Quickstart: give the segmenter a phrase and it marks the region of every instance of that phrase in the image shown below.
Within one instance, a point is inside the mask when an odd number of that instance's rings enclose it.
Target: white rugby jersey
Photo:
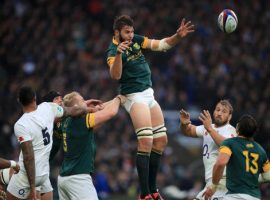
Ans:
[[[215,163],[219,153],[218,151],[219,147],[214,141],[210,135],[206,130],[203,125],[196,127],[196,133],[198,137],[203,137],[203,159],[205,171],[205,178],[206,182],[210,179],[212,178],[212,173],[213,167]],[[221,127],[216,128],[214,124],[212,124],[212,127],[221,135],[226,138],[229,138],[237,136],[235,128],[229,124],[227,124]],[[226,170],[224,170],[223,178],[225,175],[226,177]]]
[[[57,117],[62,117],[64,113],[63,108],[54,103],[49,103],[43,102],[45,103],[40,104],[35,111],[23,114],[19,120],[15,123],[14,128],[15,134],[20,143],[26,142],[31,140],[32,142],[35,160],[35,164],[36,176],[40,176],[44,175],[49,174],[49,157],[52,146],[52,139],[54,120]],[[23,161],[23,155],[21,151],[20,153],[19,160],[20,170],[26,173]]]

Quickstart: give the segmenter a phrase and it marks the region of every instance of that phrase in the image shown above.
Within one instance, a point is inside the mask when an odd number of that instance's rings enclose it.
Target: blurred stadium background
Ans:
[[[202,163],[202,141],[185,137],[179,131],[178,111],[183,107],[191,112],[194,123],[198,123],[198,114],[203,109],[213,110],[215,103],[222,98],[230,99],[234,107],[232,125],[234,125],[239,116],[245,113],[253,114],[260,123],[260,132],[255,139],[262,144],[269,154],[270,144],[270,111],[269,107],[270,97],[270,39],[270,4],[268,0],[223,1],[219,0],[189,1],[172,0],[168,1],[156,0],[75,0],[0,0],[0,153],[0,157],[18,160],[19,146],[13,134],[13,125],[22,113],[16,101],[16,88],[24,82],[34,86],[40,97],[53,88],[63,94],[74,90],[78,91],[86,98],[97,98],[105,101],[117,95],[117,82],[110,78],[105,58],[105,51],[112,37],[112,25],[114,17],[121,14],[130,14],[135,20],[135,32],[153,38],[161,38],[173,34],[178,26],[181,18],[185,17],[195,24],[196,32],[186,38],[177,46],[166,53],[145,52],[146,58],[149,62],[152,70],[152,77],[156,98],[164,111],[169,138],[169,144],[164,155],[158,179],[159,188],[167,199],[192,199],[204,185],[204,169]],[[136,199],[138,183],[134,161],[136,150],[136,138],[129,117],[122,108],[116,117],[96,132],[98,145],[96,163],[95,183],[101,199],[106,200]],[[237,14],[239,22],[237,30],[231,34],[224,34],[217,28],[217,15],[225,8],[230,8]],[[51,168],[52,181],[55,191],[55,199],[57,199],[56,179],[62,156],[59,152]],[[261,185],[264,200],[270,199],[270,184]]]

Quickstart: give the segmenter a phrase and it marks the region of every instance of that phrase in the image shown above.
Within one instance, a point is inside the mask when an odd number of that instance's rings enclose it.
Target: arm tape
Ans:
[[[153,48],[153,44],[155,40],[152,40],[151,43],[151,50],[156,51],[166,51],[170,49],[171,48],[173,47],[170,45],[165,41],[166,39],[165,38],[159,41],[159,45],[158,48]]]

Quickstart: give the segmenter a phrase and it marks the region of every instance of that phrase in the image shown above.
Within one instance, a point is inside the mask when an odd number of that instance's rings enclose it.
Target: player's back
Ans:
[[[33,148],[34,152],[36,172],[36,176],[41,176],[49,173],[49,163],[48,163],[50,151],[52,146],[52,142],[53,124],[55,116],[54,115],[51,107],[49,103],[41,103],[35,111],[23,114],[19,120],[15,123],[14,127],[15,133],[20,143],[28,141],[32,141]],[[19,163],[21,167],[21,171],[25,171],[22,152],[20,154]]]
[[[81,117],[69,117],[62,121],[61,125],[62,127],[63,141],[64,159],[61,167],[60,174],[62,176],[67,176],[79,174],[86,174],[93,173],[94,169],[94,163],[96,152],[96,146],[94,133],[92,128],[87,124],[89,120],[90,113],[85,116]]]
[[[263,172],[263,165],[267,160],[267,156],[263,148],[257,143],[255,141],[240,137],[234,137],[236,138],[231,138],[224,141],[221,148],[225,147],[226,148],[228,147],[232,154],[230,159],[227,165],[227,181],[226,185],[228,189],[229,193],[233,194],[240,193],[247,194],[260,198],[260,193],[258,181],[259,174]]]

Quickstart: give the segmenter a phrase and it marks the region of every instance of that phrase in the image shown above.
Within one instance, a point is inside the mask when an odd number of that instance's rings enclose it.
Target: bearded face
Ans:
[[[219,103],[216,106],[216,107],[214,111],[213,118],[214,116],[214,124],[218,127],[222,126],[228,123],[229,123],[230,120],[232,116],[230,112],[230,109],[225,105],[223,105]]]

